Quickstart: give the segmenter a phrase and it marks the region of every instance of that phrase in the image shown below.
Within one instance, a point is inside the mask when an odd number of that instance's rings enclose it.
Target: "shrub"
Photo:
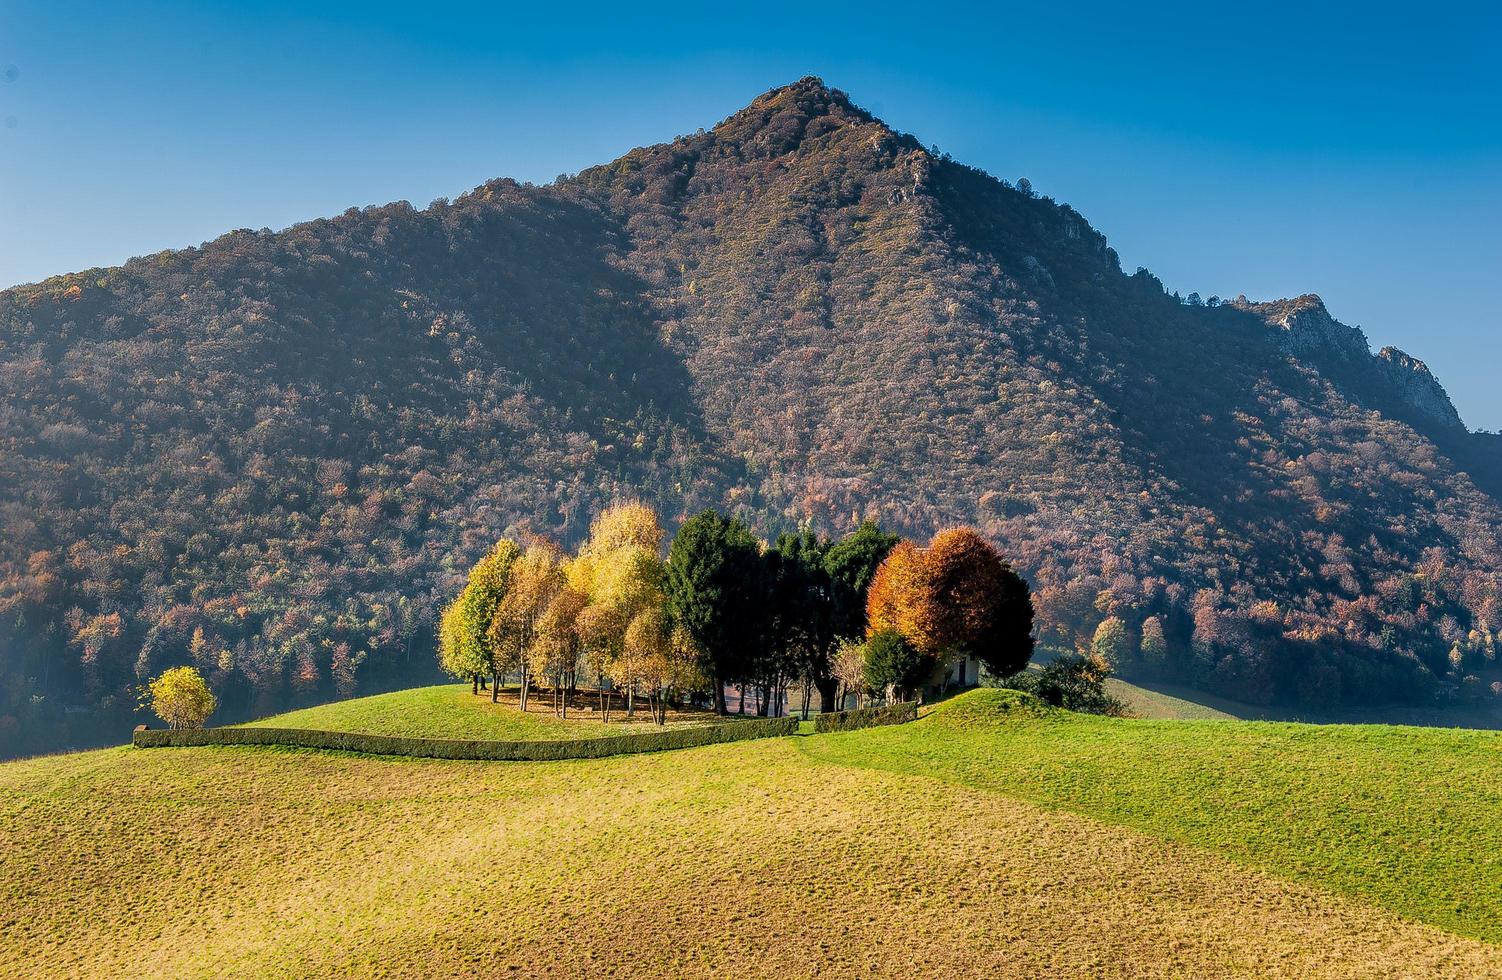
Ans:
[[[893,704],[820,714],[815,718],[815,732],[820,733],[839,732],[908,722],[916,719],[918,707],[917,701],[906,701]]]
[[[184,666],[167,670],[148,684],[147,692],[151,710],[174,730],[189,729],[200,729],[217,706],[217,701],[199,672],[194,667]]]
[[[185,730],[137,730],[132,741],[136,748],[211,746],[216,745],[268,745],[457,760],[537,761],[591,758],[667,750],[794,734],[799,720],[787,717],[580,740],[524,741],[453,740],[279,728],[224,728]]]
[[[1111,672],[1109,664],[1099,657],[1063,653],[1038,671],[1025,671],[1000,681],[998,686],[1031,693],[1048,705],[1080,712],[1117,716],[1125,714],[1125,704],[1104,690],[1104,681]]]

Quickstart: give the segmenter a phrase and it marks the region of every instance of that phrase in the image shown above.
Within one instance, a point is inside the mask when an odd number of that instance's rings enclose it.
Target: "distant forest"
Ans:
[[[976,526],[1031,583],[1044,647],[1087,648],[1104,620],[1118,620],[1132,668],[1248,701],[1326,705],[1499,696],[1493,668],[1502,621],[1502,438],[1467,432],[1423,364],[1397,350],[1371,354],[1361,333],[1334,320],[1314,296],[1279,303],[1181,302],[1145,270],[1126,275],[1105,240],[1074,209],[956,162],[890,129],[812,78],[773,91],[717,126],[540,188],[495,180],[453,201],[368,208],[274,232],[236,231],[207,244],[0,292],[0,753],[54,745],[71,709],[125,710],[142,680],[178,663],[199,666],[229,711],[247,713],[389,685],[432,669],[438,613],[495,539],[542,536],[576,547],[593,513],[618,496],[642,497],[673,527],[708,506],[738,517],[767,539],[803,527],[840,536],[867,518],[911,538],[959,524]]]

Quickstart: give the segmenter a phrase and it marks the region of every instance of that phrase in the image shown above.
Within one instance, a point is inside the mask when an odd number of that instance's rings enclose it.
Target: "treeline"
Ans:
[[[947,529],[922,548],[866,522],[838,541],[804,530],[761,543],[740,520],[708,510],[683,522],[663,555],[664,533],[656,513],[641,501],[612,504],[592,522],[588,538],[573,555],[544,538],[524,545],[503,538],[471,569],[466,584],[440,617],[438,656],[444,671],[469,681],[477,695],[487,680],[493,701],[505,676],[520,679],[520,705],[525,711],[536,679],[547,680],[554,710],[566,717],[570,696],[584,681],[600,687],[600,706],[608,721],[607,686],[623,693],[630,714],[640,697],[660,725],[670,703],[701,697],[723,715],[727,684],[756,691],[756,714],[781,714],[785,689],[801,682],[805,714],[816,691],[822,712],[834,710],[844,694],[859,696],[873,689],[897,698],[909,695],[958,657],[974,657],[999,677],[1020,671],[1032,656],[1032,609],[1027,585],[986,541],[969,528]]]

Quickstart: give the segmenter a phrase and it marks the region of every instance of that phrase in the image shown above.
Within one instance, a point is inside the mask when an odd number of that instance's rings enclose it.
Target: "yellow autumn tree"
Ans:
[[[556,544],[543,540],[531,544],[513,564],[505,592],[497,605],[487,632],[495,651],[497,667],[502,672],[520,672],[519,708],[527,711],[531,683],[534,648],[539,638],[538,626],[554,598],[565,585],[562,553]]]
[[[528,655],[532,674],[552,679],[554,712],[567,719],[568,698],[573,689],[584,642],[580,630],[580,617],[588,602],[588,596],[569,584],[566,566],[563,575],[563,583],[546,607],[536,627],[536,638]]]
[[[201,728],[217,706],[217,701],[201,674],[193,667],[184,666],[167,670],[148,684],[148,691],[151,710],[173,729]]]
[[[676,692],[701,685],[704,680],[698,668],[698,656],[691,637],[681,629],[675,630],[663,605],[659,603],[643,607],[631,621],[626,630],[624,646],[634,681],[647,696],[653,720],[660,726],[665,724],[667,705]]]
[[[582,552],[586,554],[601,554],[625,547],[634,547],[653,554],[660,554],[665,535],[655,510],[641,501],[632,499],[614,502],[602,511],[591,524],[590,532]]]
[[[590,535],[568,572],[569,584],[587,597],[587,605],[579,612],[577,623],[585,658],[598,677],[608,678],[625,693],[628,716],[634,713],[634,696],[641,682],[649,632],[645,623],[637,628],[635,645],[626,641],[634,621],[647,609],[664,609],[665,566],[660,556],[664,535],[655,511],[639,501],[625,501],[612,504],[592,522]],[[601,702],[608,720],[608,696],[602,689]]]
[[[438,652],[440,666],[454,677],[472,679],[472,693],[478,693],[483,677],[489,673],[498,686],[500,672],[490,628],[496,609],[507,590],[511,569],[522,552],[513,540],[501,539],[470,571],[464,588],[456,599],[445,608],[440,618]],[[493,702],[499,695],[494,686],[491,693]]]

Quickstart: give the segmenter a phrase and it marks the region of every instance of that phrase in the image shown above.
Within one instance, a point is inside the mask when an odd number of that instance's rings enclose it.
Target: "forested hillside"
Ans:
[[[1502,451],[1495,436],[1468,433],[1424,364],[1391,348],[1376,354],[1311,296],[1276,303],[1180,301],[1145,270],[1126,275],[1103,237],[1072,209],[922,148],[811,78],[771,92],[716,127],[538,188],[500,180],[419,212],[403,202],[272,232],[236,232],[204,245],[0,292],[0,741],[42,728],[65,705],[124,704],[138,680],[176,661],[201,665],[228,705],[268,709],[298,697],[350,692],[430,664],[436,608],[501,533],[579,540],[591,512],[619,493],[645,496],[672,522],[706,505],[732,511],[769,535],[803,522],[837,533],[868,517],[911,537],[967,522],[995,541],[1031,580],[1045,642],[1084,643],[1109,616],[1125,625],[1133,664],[1246,700],[1320,704],[1485,695],[1502,619]]]

